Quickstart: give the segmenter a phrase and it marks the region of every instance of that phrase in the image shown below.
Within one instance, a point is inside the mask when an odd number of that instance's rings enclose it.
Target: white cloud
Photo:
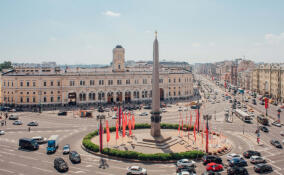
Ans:
[[[52,41],[56,41],[58,39],[55,37],[50,37],[49,40]]]
[[[279,35],[270,33],[269,34],[265,34],[264,38],[265,38],[266,41],[270,44],[277,44],[281,41],[284,41],[284,32],[280,33]]]
[[[103,13],[103,14],[107,16],[116,17],[118,17],[122,14],[114,12],[109,10],[108,10]]]
[[[202,45],[199,43],[192,43],[192,47],[200,47]]]

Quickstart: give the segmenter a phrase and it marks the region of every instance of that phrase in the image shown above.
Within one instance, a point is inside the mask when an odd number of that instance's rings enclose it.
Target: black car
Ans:
[[[248,175],[248,172],[246,168],[242,167],[241,167],[233,166],[235,167],[231,167],[227,169],[227,174],[230,175]]]
[[[273,171],[272,167],[270,165],[261,163],[262,164],[258,164],[254,166],[254,168],[255,172],[260,173],[270,172]]]
[[[37,150],[39,147],[38,143],[36,143],[38,142],[34,140],[29,138],[20,138],[19,141],[19,149],[35,150]]]
[[[282,148],[282,147],[281,143],[277,140],[271,140],[270,143],[277,148]]]
[[[259,129],[264,132],[269,132],[268,128],[264,126],[259,126]]]
[[[75,151],[71,151],[69,154],[69,158],[72,163],[80,163],[81,161],[80,155]]]
[[[212,162],[219,164],[222,164],[222,159],[220,157],[211,155],[206,155],[202,157],[203,163],[205,165]]]
[[[30,122],[26,125],[29,126],[38,126],[38,123],[34,121],[32,122]]]
[[[67,112],[65,111],[61,111],[63,112],[59,112],[58,115],[59,116],[66,116],[67,114]]]
[[[64,161],[65,160],[60,157],[58,157],[54,159],[54,167],[57,171],[62,172],[67,172],[68,170],[69,169],[67,163]]]
[[[181,166],[176,168],[176,173],[181,173],[179,172],[185,171],[193,173],[196,173],[195,168],[196,167],[188,166]]]
[[[261,156],[261,153],[257,151],[249,150],[245,152],[244,151],[243,156],[246,158],[250,158],[252,156]]]

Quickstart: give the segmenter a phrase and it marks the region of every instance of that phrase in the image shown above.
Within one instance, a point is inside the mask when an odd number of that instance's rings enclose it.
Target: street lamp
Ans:
[[[208,133],[209,132],[208,129],[209,131],[208,120],[211,120],[212,116],[212,115],[205,114],[207,115],[203,115],[203,119],[206,120],[206,153],[208,153],[209,149],[208,151],[208,146],[209,142]]]
[[[278,123],[280,123],[280,117],[281,109],[280,108],[277,110],[278,114]]]
[[[99,149],[102,154],[103,146],[103,134],[102,133],[104,132],[102,124],[102,121],[105,120],[105,115],[101,114],[97,115],[97,122],[99,120],[100,123],[99,128],[99,139],[100,145]],[[99,111],[101,111],[100,109]]]

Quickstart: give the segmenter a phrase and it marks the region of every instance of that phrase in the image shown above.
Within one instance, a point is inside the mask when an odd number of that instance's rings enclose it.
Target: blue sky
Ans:
[[[190,63],[203,62],[211,62],[242,57],[256,61],[275,62],[284,62],[284,0],[279,0],[149,0],[0,0],[0,61],[8,60],[15,62],[31,62],[54,61],[60,64],[109,64],[112,59],[112,50],[115,45],[120,44],[126,49],[126,60],[152,60],[152,47],[154,36],[154,31],[158,29],[158,36],[160,47],[160,59],[186,61]]]

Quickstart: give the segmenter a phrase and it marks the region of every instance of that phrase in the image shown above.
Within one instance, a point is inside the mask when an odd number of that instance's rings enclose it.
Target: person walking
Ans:
[[[29,128],[28,126],[28,132],[32,131],[31,130],[30,126]]]

